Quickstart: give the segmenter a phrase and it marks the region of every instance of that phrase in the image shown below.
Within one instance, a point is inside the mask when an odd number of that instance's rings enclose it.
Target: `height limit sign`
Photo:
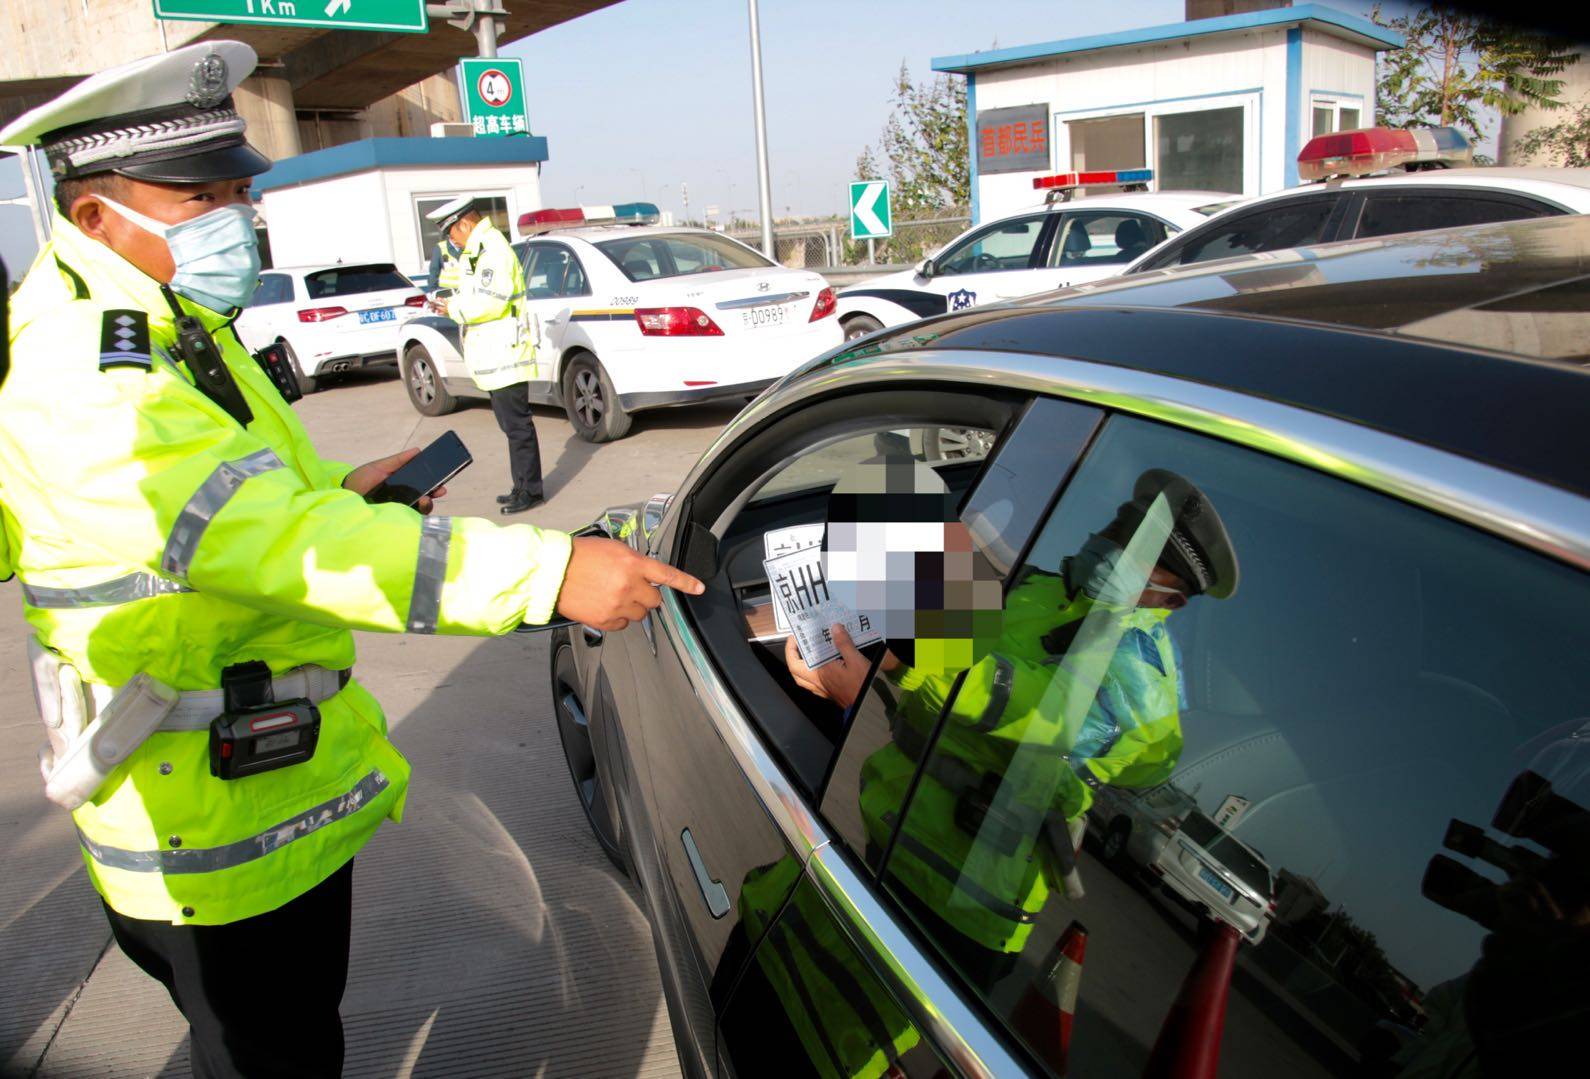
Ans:
[[[476,136],[528,135],[529,127],[521,60],[514,58],[464,58],[460,62],[460,79],[467,120],[472,123]]]

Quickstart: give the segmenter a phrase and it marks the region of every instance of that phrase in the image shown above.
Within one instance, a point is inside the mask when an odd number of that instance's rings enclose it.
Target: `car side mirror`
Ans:
[[[918,269],[918,275],[926,279],[931,279],[939,273],[939,269],[933,258],[928,258],[923,260]]]

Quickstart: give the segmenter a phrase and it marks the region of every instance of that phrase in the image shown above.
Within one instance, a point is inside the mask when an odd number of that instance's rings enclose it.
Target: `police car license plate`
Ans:
[[[1199,871],[1200,879],[1229,901],[1234,897],[1234,889],[1209,868],[1205,866],[1200,866]]]
[[[360,324],[368,324],[395,320],[395,308],[385,308],[369,310],[358,312]]]
[[[745,310],[740,313],[742,328],[749,329],[756,329],[771,326],[783,325],[787,322],[789,305],[770,305],[765,307],[761,307]]]

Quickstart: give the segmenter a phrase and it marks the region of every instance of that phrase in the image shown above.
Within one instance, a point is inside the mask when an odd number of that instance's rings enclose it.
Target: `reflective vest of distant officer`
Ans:
[[[459,282],[458,252],[445,237],[436,244],[437,249],[431,260],[430,281],[430,291],[433,293],[439,290],[456,290]]]
[[[476,210],[468,209],[458,220],[475,219],[457,262],[457,289],[448,302],[449,315],[462,326],[464,362],[479,389],[488,392],[535,378],[536,348],[524,316],[525,281],[520,260],[503,234]]]
[[[1163,623],[1170,611],[1135,608],[1105,612],[1084,594],[1068,600],[1063,577],[1035,573],[1008,596],[1003,634],[993,653],[967,671],[889,862],[891,875],[969,938],[992,951],[1021,952],[1042,905],[1063,874],[1045,833],[1046,820],[1073,821],[1091,804],[1091,788],[1106,782],[1149,787],[1169,777],[1181,750],[1176,652]],[[861,808],[869,837],[883,847],[934,724],[955,684],[954,675],[925,675],[904,667],[893,678],[899,693],[894,740],[864,763]],[[1087,644],[1058,656],[1043,641],[1053,633],[1080,625],[1096,610]]]
[[[899,1007],[883,990],[839,929],[797,861],[789,857],[746,873],[740,896],[743,930],[755,947],[755,961],[768,980],[809,1059],[805,1068],[792,1061],[780,1062],[786,1074],[815,1074],[827,1079],[878,1079],[905,1074],[899,1058],[921,1042],[919,1033]]]

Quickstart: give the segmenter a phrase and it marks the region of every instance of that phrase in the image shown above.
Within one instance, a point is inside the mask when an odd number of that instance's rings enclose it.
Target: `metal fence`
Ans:
[[[775,228],[775,260],[786,267],[816,269],[865,266],[869,261],[868,241],[850,240],[848,219],[836,218],[828,221],[811,222]],[[965,210],[949,209],[916,218],[895,217],[893,236],[874,241],[872,261],[880,265],[910,265],[932,254],[968,227],[971,217]],[[732,231],[732,236],[754,247],[760,247],[760,232]]]

